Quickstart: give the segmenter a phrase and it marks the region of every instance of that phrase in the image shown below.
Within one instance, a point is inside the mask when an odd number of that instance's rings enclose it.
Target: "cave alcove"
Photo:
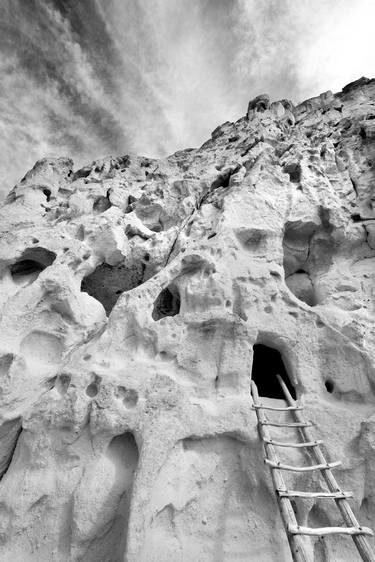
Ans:
[[[34,281],[42,271],[52,264],[56,257],[56,253],[41,247],[32,248],[26,249],[17,261],[10,266],[10,271],[13,281],[17,283],[23,283],[25,282],[30,283]]]
[[[174,316],[180,313],[180,296],[177,288],[172,284],[162,290],[158,296],[155,302],[152,314],[152,318],[157,321],[164,317],[169,316]]]
[[[103,306],[107,315],[109,315],[121,294],[134,288],[142,284],[144,280],[144,271],[145,267],[141,260],[137,262],[129,263],[123,263],[113,266],[106,263],[101,264],[90,274],[83,278],[81,285],[81,291],[85,292],[100,302]]]
[[[257,386],[259,395],[263,397],[278,399],[285,399],[283,392],[276,376],[278,374],[281,376],[293,398],[296,399],[296,394],[295,389],[290,380],[282,358],[281,354],[278,350],[263,344],[255,344],[253,348],[254,353],[253,358],[252,373],[251,377]]]

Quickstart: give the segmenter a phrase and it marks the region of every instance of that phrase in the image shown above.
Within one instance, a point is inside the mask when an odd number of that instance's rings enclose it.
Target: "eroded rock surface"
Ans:
[[[265,346],[274,349],[319,438],[324,438],[330,460],[344,461],[336,475],[343,489],[354,490],[353,508],[363,525],[375,526],[375,80],[362,79],[335,95],[329,92],[295,106],[288,100],[272,102],[263,94],[250,102],[246,116],[235,123],[224,123],[201,148],[182,150],[161,161],[132,155],[101,160],[75,172],[71,159],[41,160],[12,191],[0,211],[1,403],[0,450],[0,559],[11,562],[83,561],[88,562],[230,562],[239,560],[290,561],[291,557],[258,434],[249,391],[255,348],[257,357],[253,373],[266,400],[281,405]],[[359,558],[350,539],[331,537],[306,543],[313,561],[349,561]],[[341,525],[335,505],[323,500],[295,501],[295,508],[300,525]],[[320,489],[317,476],[287,475],[288,485],[295,489]],[[287,450],[280,455],[289,464],[309,464],[302,454]]]

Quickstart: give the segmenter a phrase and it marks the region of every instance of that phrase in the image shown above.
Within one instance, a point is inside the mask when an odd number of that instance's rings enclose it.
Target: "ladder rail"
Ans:
[[[344,520],[345,524],[349,527],[361,528],[346,498],[335,497],[334,500]],[[364,562],[375,562],[375,555],[366,537],[362,534],[355,534],[352,537],[356,547]],[[330,492],[335,492],[340,491],[338,484],[330,469],[322,470],[322,475]],[[295,406],[296,402],[292,397],[286,385],[280,375],[276,375],[284,394],[286,400],[289,406]],[[326,459],[319,445],[311,449],[311,454],[319,464],[327,464]],[[313,437],[310,430],[305,426],[301,426],[299,430],[306,441],[313,441]],[[298,410],[292,412],[298,422],[303,423],[303,418]]]
[[[294,562],[310,562],[305,547],[305,541],[301,535],[294,535],[288,532],[289,525],[298,526],[296,518],[291,501],[288,497],[279,497],[277,494],[277,498],[280,508],[280,510]],[[274,461],[279,461],[274,446],[269,442],[270,436],[267,426],[261,423],[258,423],[259,432],[267,455]],[[285,489],[286,487],[281,471],[272,470],[271,475],[275,489]],[[255,406],[259,406],[259,395],[255,383],[251,380],[251,390]],[[265,415],[262,409],[257,408],[256,411],[258,422],[265,421]]]

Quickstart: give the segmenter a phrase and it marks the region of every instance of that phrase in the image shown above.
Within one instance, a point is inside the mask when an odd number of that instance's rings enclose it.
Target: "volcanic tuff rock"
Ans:
[[[70,158],[40,160],[12,190],[1,210],[1,294],[0,559],[9,562],[85,561],[172,562],[291,561],[291,556],[260,443],[249,391],[255,343],[280,351],[291,383],[314,426],[316,437],[324,439],[330,459],[344,462],[335,474],[343,489],[354,490],[353,507],[363,525],[375,526],[375,80],[361,79],[335,94],[328,92],[295,106],[288,100],[273,102],[264,94],[250,102],[246,117],[219,126],[202,148],[183,150],[161,160],[130,155],[105,158],[75,172]],[[353,561],[358,557],[350,538],[329,538],[307,542],[314,560]],[[320,526],[341,524],[333,502],[295,500],[299,523]],[[253,372],[265,401],[281,404],[272,385],[266,349]],[[287,478],[293,489],[318,489],[318,479],[302,473]],[[284,462],[306,464],[302,455],[284,450]]]

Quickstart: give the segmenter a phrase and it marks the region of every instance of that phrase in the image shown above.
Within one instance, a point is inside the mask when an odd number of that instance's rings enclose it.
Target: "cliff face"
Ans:
[[[1,213],[1,298],[0,557],[3,561],[226,562],[238,560],[289,561],[291,557],[258,434],[249,389],[252,372],[265,402],[282,405],[273,378],[284,362],[291,388],[303,404],[317,438],[324,439],[330,460],[343,460],[335,475],[343,489],[354,490],[353,508],[363,526],[374,524],[375,502],[375,80],[360,79],[335,96],[330,91],[295,107],[287,100],[271,103],[266,95],[250,102],[247,115],[235,123],[223,123],[200,149],[186,149],[160,161],[133,155],[104,159],[74,172],[71,159],[41,160],[10,193]],[[317,526],[342,524],[333,501],[295,500],[299,523]],[[351,539],[331,537],[308,543],[313,560],[353,561],[357,555]],[[295,489],[320,489],[317,476],[288,475],[288,485]],[[285,450],[279,454],[289,464],[309,464],[303,455]]]

